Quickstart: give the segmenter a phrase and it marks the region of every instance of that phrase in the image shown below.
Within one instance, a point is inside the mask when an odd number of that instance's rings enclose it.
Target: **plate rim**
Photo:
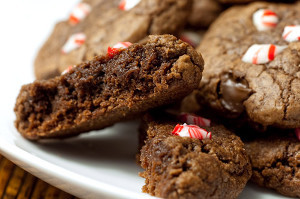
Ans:
[[[8,159],[21,168],[46,182],[66,192],[78,197],[83,198],[93,198],[101,196],[101,197],[110,198],[156,198],[149,195],[142,193],[137,193],[127,190],[123,188],[99,181],[92,179],[56,165],[50,162],[32,154],[29,152],[7,141],[6,137],[2,135],[5,133],[0,133],[0,142],[0,150],[1,154]],[[9,131],[9,129],[5,128],[4,131]],[[67,184],[69,186],[64,186]],[[87,193],[91,195],[87,195]]]

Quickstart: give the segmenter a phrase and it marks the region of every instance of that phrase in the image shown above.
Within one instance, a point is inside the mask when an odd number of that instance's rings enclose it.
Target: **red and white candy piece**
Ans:
[[[253,15],[253,22],[257,29],[257,30],[262,31],[268,30],[273,28],[276,27],[277,23],[278,23],[279,19],[276,13],[270,10],[266,9],[258,9]]]
[[[201,38],[199,34],[195,32],[191,31],[185,31],[181,33],[179,37],[182,41],[186,42],[192,46],[195,47],[197,47],[201,40]]]
[[[177,124],[172,132],[173,135],[176,135],[182,137],[187,137],[201,139],[211,139],[211,132],[206,131],[208,130],[203,129],[198,126],[194,125],[188,125],[184,123],[183,125]]]
[[[211,123],[211,120],[204,118],[194,114],[182,113],[179,116],[179,120],[188,124],[191,124],[205,127],[209,127]]]
[[[284,31],[282,35],[282,36],[285,40],[289,42],[300,41],[300,25],[294,25],[292,26],[285,26]]]
[[[264,64],[274,60],[275,56],[282,52],[288,46],[281,46],[270,44],[255,44],[251,46],[244,55],[242,59],[242,61],[247,62],[245,63],[260,64]]]
[[[91,6],[89,4],[85,3],[79,3],[72,11],[69,17],[69,22],[74,25],[77,24],[81,21],[89,14],[91,10]]]
[[[133,44],[130,42],[119,42],[112,47],[112,48],[119,49],[123,49],[127,48],[131,45]]]
[[[119,7],[121,10],[125,10],[126,11],[131,9],[137,5],[141,0],[121,0],[120,5],[119,3]]]
[[[108,56],[112,58],[115,54],[119,52],[120,50],[128,48],[128,47],[133,44],[129,42],[119,42],[112,47],[108,47],[107,52],[108,55],[110,55]]]
[[[69,72],[74,68],[77,66],[75,65],[71,65],[69,66],[60,74],[63,75]]]
[[[72,35],[71,35],[67,41],[62,48],[61,52],[64,54],[66,54],[73,50],[78,48],[84,44],[86,39],[86,35],[83,33],[77,33]]]
[[[299,141],[300,141],[300,128],[296,128],[295,130],[295,134]]]

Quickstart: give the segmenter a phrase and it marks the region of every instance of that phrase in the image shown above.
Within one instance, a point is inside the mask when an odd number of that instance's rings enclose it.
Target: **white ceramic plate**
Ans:
[[[65,18],[76,2],[55,0],[47,1],[28,0],[20,1],[7,1],[1,4],[0,11],[0,22],[1,26],[0,41],[1,72],[0,85],[1,96],[0,100],[0,152],[15,163],[38,177],[55,186],[81,198],[151,198],[146,194],[142,194],[141,190],[144,180],[137,175],[141,170],[135,162],[135,155],[137,151],[137,121],[122,123],[101,131],[93,132],[72,139],[60,141],[49,141],[41,143],[34,143],[26,140],[17,133],[13,125],[14,117],[13,108],[16,97],[22,84],[31,82],[34,78],[32,69],[35,55],[41,45],[48,36],[57,20]],[[285,198],[273,192],[252,185],[248,185],[239,198],[248,199],[258,198],[267,199]]]

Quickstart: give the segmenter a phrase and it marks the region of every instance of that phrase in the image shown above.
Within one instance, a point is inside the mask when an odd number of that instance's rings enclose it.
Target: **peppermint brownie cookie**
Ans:
[[[236,198],[243,189],[251,175],[251,165],[240,138],[227,130],[223,126],[211,124],[207,119],[201,118],[192,121],[198,121],[200,126],[183,124],[170,120],[170,116],[163,116],[160,112],[159,116],[154,116],[146,115],[141,128],[141,132],[146,138],[145,143],[141,150],[140,158],[141,166],[146,170],[139,174],[145,178],[146,183],[143,188],[143,191],[155,196],[165,198],[210,198],[214,199],[225,198],[229,199]],[[185,117],[187,123],[191,118]]]
[[[244,117],[254,123],[261,125],[262,127],[275,126],[281,128],[295,128],[300,126],[300,43],[300,2],[293,4],[279,4],[258,2],[245,6],[239,6],[233,7],[224,12],[214,23],[204,37],[198,49],[203,55],[206,65],[201,83],[197,92],[197,99],[202,104],[208,105],[222,114],[227,117]]]
[[[69,66],[78,64],[86,60],[91,60],[94,56],[106,52],[108,46],[112,46],[119,42],[137,42],[143,39],[150,34],[162,34],[166,33],[175,34],[185,25],[187,16],[190,11],[191,5],[191,0],[183,0],[179,1],[175,0],[111,0],[107,1],[103,0],[91,0],[80,3],[72,12],[68,21],[61,22],[56,25],[50,37],[42,47],[37,56],[35,62],[35,72],[37,79],[47,79],[58,75]]]
[[[189,25],[195,28],[205,28],[209,26],[218,16],[221,12],[222,11],[222,7],[220,3],[219,4],[217,0],[193,0],[193,4],[192,11],[189,16],[188,19],[188,25]]]
[[[188,94],[199,85],[203,68],[203,59],[190,45],[170,35],[165,35],[161,36],[150,36],[149,40],[144,44],[135,44],[131,45],[126,49],[109,49],[108,54],[104,56],[95,57],[92,61],[86,62],[76,66],[60,76],[47,80],[38,80],[30,84],[23,86],[17,99],[15,107],[16,119],[15,123],[17,130],[25,137],[32,140],[44,138],[73,136],[80,133],[95,129],[100,129],[111,125],[119,121],[127,119],[132,117],[151,108],[163,105],[182,98]]]
[[[251,139],[244,139],[245,145],[246,150],[249,155],[252,164],[253,170],[252,181],[258,184],[258,185],[273,189],[282,194],[287,196],[294,197],[300,197],[300,131],[296,129],[296,135],[292,132],[287,131],[274,133],[274,131],[265,134],[258,137],[257,136]]]

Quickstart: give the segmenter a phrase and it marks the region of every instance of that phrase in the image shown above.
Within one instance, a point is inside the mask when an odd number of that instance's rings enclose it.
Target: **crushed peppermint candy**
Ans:
[[[108,56],[111,58],[121,50],[124,49],[128,48],[128,47],[133,44],[129,42],[119,42],[112,47],[108,47],[107,52]]]
[[[60,74],[63,75],[69,72],[74,68],[77,66],[75,65],[71,65],[69,66]]]
[[[270,10],[266,9],[258,9],[253,15],[253,24],[256,26],[257,30],[262,31],[268,30],[273,28],[276,27],[277,23],[279,22],[279,18],[276,13]]]
[[[184,31],[180,34],[179,38],[183,41],[189,44],[194,47],[197,47],[199,44],[201,40],[200,34],[196,32],[190,31]]]
[[[176,135],[181,137],[185,137],[196,138],[201,140],[206,139],[211,139],[211,132],[206,131],[208,130],[203,129],[196,125],[187,125],[185,122],[183,125],[177,124],[172,132],[173,135]]]
[[[61,52],[64,54],[66,54],[72,51],[73,50],[78,48],[84,44],[86,39],[86,35],[83,33],[78,33],[71,35],[67,41],[62,48]]]
[[[89,4],[85,3],[79,3],[72,11],[69,17],[69,23],[73,25],[75,25],[79,23],[81,21],[89,14],[91,10],[91,6]]]
[[[119,3],[119,8],[122,10],[128,11],[129,10],[136,6],[141,0],[121,0],[120,5]]]
[[[282,36],[284,39],[285,40],[288,42],[300,41],[300,25],[293,25],[289,26],[285,26]]]
[[[295,134],[299,141],[300,141],[300,128],[296,128],[295,130]]]
[[[211,123],[211,120],[204,118],[194,114],[185,113],[181,113],[179,116],[179,120],[182,122],[184,122],[188,124],[191,124],[205,127],[209,127]]]
[[[242,59],[242,61],[247,62],[245,63],[260,64],[264,64],[274,60],[275,56],[282,52],[288,46],[281,46],[270,44],[255,44],[251,46],[244,55]]]

